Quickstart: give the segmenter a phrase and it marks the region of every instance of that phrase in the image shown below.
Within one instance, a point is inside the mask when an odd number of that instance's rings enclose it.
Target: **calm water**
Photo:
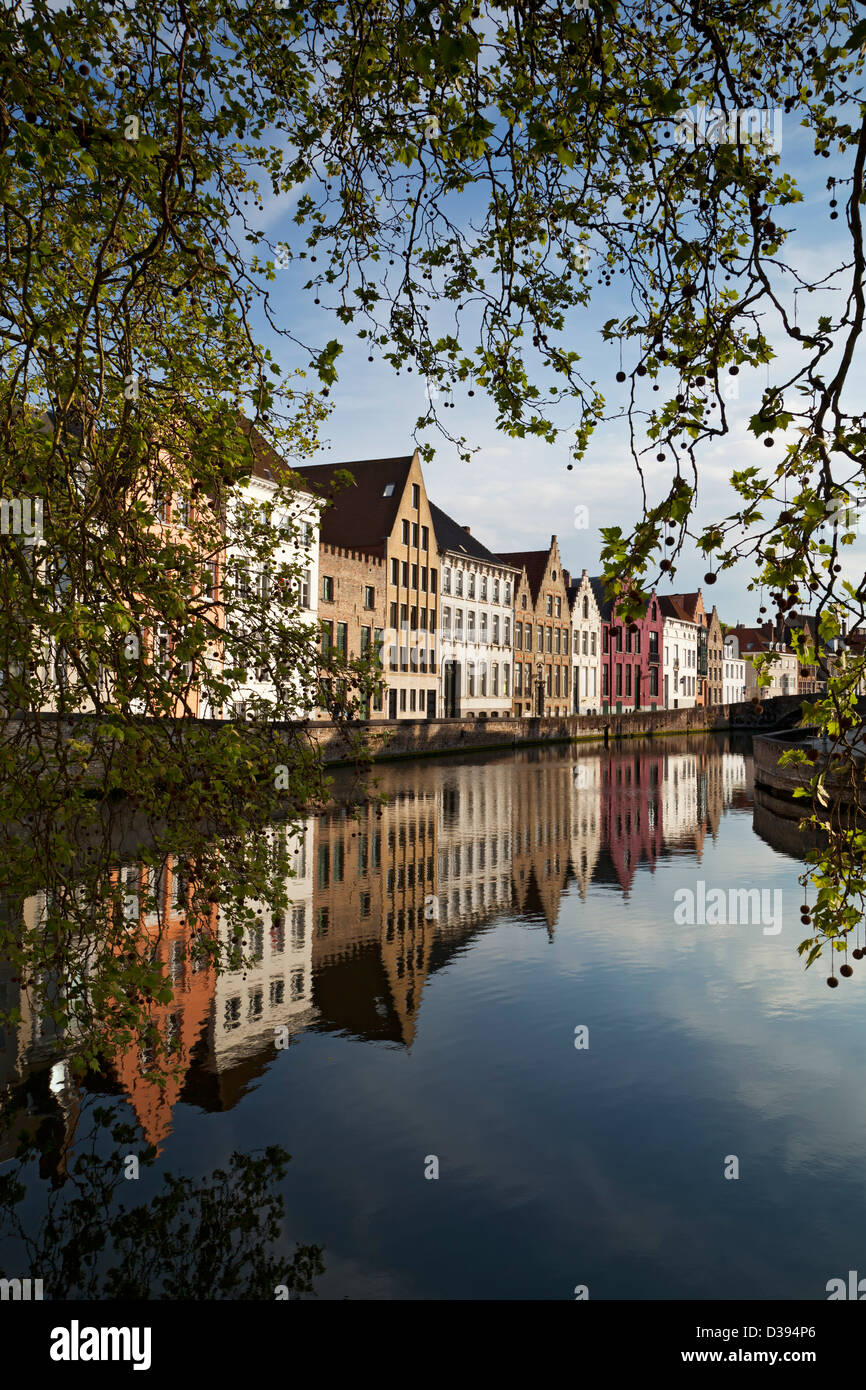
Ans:
[[[2,1038],[0,1078],[12,1120],[0,1151],[0,1178],[18,1171],[24,1191],[4,1225],[0,1264],[6,1275],[46,1272],[46,1298],[81,1295],[81,1236],[96,1219],[75,1161],[91,1151],[102,1171],[149,1141],[157,1152],[135,1181],[116,1182],[113,1203],[148,1207],[138,1244],[153,1240],[154,1259],[136,1255],[139,1285],[157,1296],[168,1268],[198,1296],[208,1285],[208,1265],[193,1278],[156,1216],[168,1173],[199,1195],[232,1168],[232,1154],[257,1155],[276,1144],[292,1155],[283,1173],[238,1186],[228,1205],[276,1212],[273,1228],[247,1252],[241,1229],[222,1236],[236,1255],[239,1282],[218,1295],[272,1297],[274,1267],[288,1271],[297,1245],[321,1247],[308,1283],[321,1299],[570,1299],[585,1284],[592,1299],[826,1298],[826,1280],[866,1266],[866,1199],[860,1170],[866,1142],[861,974],[830,991],[824,961],[805,974],[795,948],[801,937],[795,837],[784,827],[755,832],[749,743],[709,737],[390,766],[378,774],[390,803],[358,824],[339,810],[310,822],[296,853],[295,909],[284,922],[264,920],[258,968],[217,979],[185,968],[181,948],[167,960],[177,986],[165,1023],[181,1041],[184,1072],[161,1087],[141,1081],[135,1058],[120,1055],[110,1074],[73,1086],[63,1062],[24,1028]],[[782,927],[676,923],[675,894],[718,888],[771,889],[764,901],[783,904]],[[43,1155],[16,1166],[15,1141],[21,1134],[51,1136]],[[91,1289],[111,1294],[110,1261],[94,1241]],[[218,1218],[212,1208],[183,1239],[196,1246]],[[738,1180],[724,1178],[730,1155],[740,1163]],[[276,1264],[252,1269],[267,1247]]]

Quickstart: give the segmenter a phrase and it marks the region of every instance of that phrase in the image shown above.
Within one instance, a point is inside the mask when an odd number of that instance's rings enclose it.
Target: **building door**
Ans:
[[[641,706],[641,678],[642,674],[639,668],[635,668],[635,709],[639,709]]]
[[[427,690],[427,718],[432,721],[436,716],[436,690],[433,688]]]
[[[444,690],[444,717],[449,718],[457,717],[459,713],[460,691],[460,670],[459,663],[455,661],[450,661],[445,663],[443,678]]]
[[[389,720],[397,720],[397,690],[393,688],[389,690]]]

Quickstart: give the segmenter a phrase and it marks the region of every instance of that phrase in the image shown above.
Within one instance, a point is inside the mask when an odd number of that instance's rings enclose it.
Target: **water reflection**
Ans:
[[[344,779],[336,775],[331,809],[291,830],[276,826],[264,832],[273,854],[282,855],[289,905],[282,911],[261,900],[245,904],[250,920],[242,939],[222,907],[213,906],[211,926],[224,950],[244,953],[238,969],[219,969],[193,945],[203,926],[190,909],[185,867],[167,856],[158,875],[130,856],[115,872],[130,933],[139,927],[138,948],[162,968],[168,996],[149,1007],[149,1021],[166,1048],[119,1046],[101,1084],[127,1097],[144,1137],[158,1151],[171,1129],[172,1111],[184,1099],[211,1111],[232,1108],[271,1061],[305,1029],[334,1030],[360,1038],[412,1046],[426,981],[436,964],[506,913],[554,936],[563,895],[573,883],[582,899],[593,884],[629,897],[638,872],[653,873],[660,856],[701,856],[707,836],[715,838],[725,807],[749,805],[750,781],[746,755],[731,739],[719,738],[636,742],[611,751],[591,748],[533,751],[475,762],[400,765],[380,771],[386,800],[357,808],[340,798]],[[35,1005],[51,982],[28,989],[8,963],[0,964],[0,1011],[20,1013],[20,1026],[0,1030],[0,1087],[7,1098],[25,1095],[31,1119],[48,1114],[74,1130],[75,1086],[48,1008]],[[46,905],[38,894],[22,905],[26,920],[37,922]],[[2,1139],[1,1157],[8,1157],[23,1122],[20,1114]]]
[[[192,909],[191,866],[168,853],[155,869],[148,843],[129,844],[112,872],[130,953],[138,953],[161,968],[165,992],[148,1003],[148,1020],[160,1047],[131,1045],[129,1032],[121,1033],[106,1065],[81,1077],[71,1067],[75,1036],[60,1036],[52,1023],[50,979],[34,989],[19,965],[0,964],[0,1009],[14,1020],[0,1031],[0,1165],[17,1159],[26,1184],[64,1188],[84,1143],[81,1118],[93,1096],[108,1097],[125,1112],[157,1168],[182,1113],[200,1134],[201,1111],[213,1116],[242,1109],[284,1052],[305,1039],[332,1035],[409,1053],[418,1039],[425,994],[431,979],[501,922],[554,944],[563,930],[563,898],[570,895],[587,906],[594,896],[642,905],[638,881],[678,858],[700,865],[728,810],[750,812],[752,789],[748,745],[732,737],[718,736],[585,747],[535,750],[468,761],[446,760],[385,766],[377,772],[386,800],[354,805],[352,778],[337,773],[328,810],[292,826],[269,827],[260,834],[263,851],[281,868],[286,904],[247,899],[242,931],[222,891],[203,916]],[[52,1224],[43,1199],[34,1198],[29,1218],[38,1244]],[[236,1275],[247,1296],[266,1296],[273,1267],[260,1277]],[[47,907],[38,893],[25,901],[21,911],[32,929]],[[503,961],[495,985],[505,993],[511,963]],[[212,938],[223,951],[223,966],[202,945]],[[0,1265],[13,1274],[4,1244]]]

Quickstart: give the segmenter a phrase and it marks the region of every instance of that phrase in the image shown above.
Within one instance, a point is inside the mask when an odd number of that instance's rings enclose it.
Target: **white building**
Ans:
[[[738,643],[740,656],[744,663],[744,673],[745,699],[750,700],[756,697],[764,699],[787,695],[797,694],[799,689],[799,662],[797,656],[786,647],[784,643],[769,639],[757,628],[738,627],[728,634],[726,641],[734,637]],[[770,685],[758,686],[757,658],[770,653],[778,654],[772,662],[766,666],[764,674],[771,676]]]
[[[570,575],[566,580],[572,627],[571,712],[578,714],[598,714],[601,709],[601,670],[602,618],[587,571],[583,569],[579,582],[572,584]]]
[[[509,717],[512,706],[511,675],[515,588],[520,572],[492,553],[464,528],[431,502],[430,509],[439,557],[441,580],[440,717],[474,716]]]
[[[228,502],[225,572],[229,582],[248,594],[268,594],[283,566],[291,567],[292,583],[297,586],[300,622],[312,630],[308,647],[290,655],[294,699],[284,717],[297,718],[311,717],[316,703],[316,677],[318,613],[321,500],[302,490],[295,491],[288,507],[274,508],[270,522],[280,537],[265,567],[255,562],[244,542],[247,508],[262,509],[273,504],[279,488],[273,470],[284,466],[275,454],[260,448],[250,480]],[[239,686],[232,707],[213,712],[203,697],[200,713],[202,717],[242,717],[249,712],[249,702],[258,699],[273,705],[278,693],[268,665],[250,665],[246,681]],[[269,662],[273,654],[265,646],[265,660]]]
[[[745,661],[739,655],[739,640],[735,634],[725,635],[724,644],[723,687],[723,704],[727,705],[744,701],[746,697]]]
[[[697,702],[698,652],[698,624],[690,620],[676,598],[661,596],[659,601],[663,619],[663,678],[664,708],[693,708]]]

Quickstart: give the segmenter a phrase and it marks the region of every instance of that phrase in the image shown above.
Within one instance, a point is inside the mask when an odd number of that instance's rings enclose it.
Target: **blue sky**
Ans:
[[[430,497],[495,551],[543,548],[556,533],[565,563],[573,571],[599,572],[600,527],[618,524],[626,531],[640,517],[640,489],[629,451],[627,421],[612,421],[597,432],[586,459],[570,472],[566,438],[553,447],[533,439],[516,440],[496,431],[494,410],[480,389],[471,400],[463,389],[455,392],[456,409],[442,412],[448,425],[480,450],[469,465],[461,462],[456,448],[433,433],[428,436],[437,446],[436,458],[424,469]],[[415,419],[426,410],[425,383],[417,374],[397,376],[388,362],[367,362],[368,348],[299,287],[303,280],[291,268],[279,272],[271,288],[277,319],[305,342],[321,344],[336,336],[344,343],[322,459],[343,461],[411,452]],[[829,221],[828,174],[844,177],[849,166],[812,156],[812,137],[800,125],[797,110],[782,117],[781,170],[796,178],[805,201],[783,210],[776,220],[792,232],[779,257],[805,277],[819,279],[850,250],[841,191],[839,221]],[[741,369],[739,377],[724,384],[739,397],[728,401],[731,430],[724,440],[701,445],[699,520],[722,516],[733,510],[737,501],[728,481],[732,470],[751,462],[766,468],[768,451],[747,430],[748,419],[759,407],[768,369]],[[603,321],[627,311],[624,277],[615,276],[611,288],[593,286],[593,303],[569,320],[570,345],[581,355],[583,374],[597,380],[611,409],[627,403],[629,383],[618,386],[619,345],[602,341],[599,330]],[[718,604],[724,622],[755,622],[759,599],[746,591],[753,570],[745,563],[721,575],[712,589],[704,585],[705,598]],[[267,200],[263,220],[270,239],[299,244],[293,217],[295,199]],[[709,565],[690,545],[681,559],[675,581],[661,584],[663,590],[692,590],[701,585]],[[799,295],[799,324],[806,329],[821,313],[838,313],[842,292],[829,290]],[[766,329],[781,351],[768,379],[784,382],[803,350]],[[654,500],[666,491],[668,467],[651,462],[646,469]],[[845,566],[859,578],[864,570],[860,537]],[[665,398],[668,384],[652,396],[649,378],[644,378],[642,399],[648,406]],[[264,335],[285,367],[303,364],[286,358],[286,345]],[[588,508],[588,527],[577,529],[575,507]],[[636,349],[624,348],[623,366],[627,370],[637,362]],[[771,457],[781,458],[781,445]]]

